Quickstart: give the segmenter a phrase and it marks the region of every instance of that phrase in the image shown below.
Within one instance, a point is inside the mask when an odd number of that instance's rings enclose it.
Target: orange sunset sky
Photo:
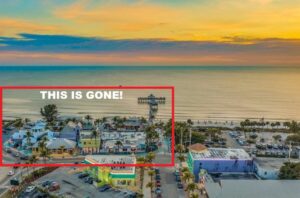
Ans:
[[[95,0],[47,0],[43,1],[35,0],[0,0],[0,65],[193,65],[282,66],[300,66],[300,0],[294,0],[146,0],[113,0],[109,1]]]

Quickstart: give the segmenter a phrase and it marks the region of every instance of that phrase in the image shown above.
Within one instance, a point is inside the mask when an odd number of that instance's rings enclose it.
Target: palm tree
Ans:
[[[105,118],[104,116],[101,121],[103,123],[105,123],[107,120],[106,116]]]
[[[188,191],[189,195],[192,191],[193,193],[197,188],[197,184],[193,183],[189,183],[186,188],[185,190]]]
[[[61,144],[60,149],[62,153],[62,158],[64,158],[64,151],[65,147],[66,146],[62,145]]]
[[[25,118],[24,120],[25,124],[28,124],[31,120],[29,118]]]
[[[199,194],[197,193],[192,193],[190,196],[190,198],[199,198]]]
[[[88,122],[89,124],[90,120],[92,120],[92,116],[90,115],[86,115],[85,118]]]
[[[185,156],[181,154],[177,157],[180,162],[180,167],[182,167],[182,162],[186,161],[185,160]]]
[[[32,135],[30,131],[28,130],[27,130],[25,135],[26,137],[27,147],[29,148],[31,145],[31,139]]]
[[[50,155],[49,149],[46,148],[40,152],[40,157],[42,157],[45,164],[46,164],[47,159],[49,159]]]
[[[97,139],[99,135],[98,131],[94,130],[91,132],[91,139],[94,138],[95,142],[96,152],[98,152],[98,148],[96,147],[97,145]]]
[[[57,120],[58,110],[57,111],[57,106],[54,104],[49,104],[40,109],[40,114],[44,117],[48,124],[53,124],[53,122]]]
[[[19,131],[24,125],[24,124],[23,120],[19,118],[20,119],[16,119],[14,123],[14,125]]]
[[[147,186],[145,187],[150,188],[151,192],[151,198],[153,193],[154,183],[152,182],[150,182],[145,185]]]
[[[155,153],[153,152],[149,152],[146,156],[146,162],[152,163],[152,162],[155,157]]]
[[[41,140],[38,145],[40,152],[40,157],[42,157],[44,161],[44,163],[46,163],[46,159],[49,158],[50,154],[48,148],[47,150],[46,142],[46,138],[45,138]]]
[[[181,153],[182,153],[186,150],[185,149],[184,145],[180,144],[177,144],[175,147],[176,152]]]
[[[138,167],[140,168],[140,175],[141,189],[143,185],[144,168],[145,170],[144,166],[143,166]],[[140,156],[142,157],[137,157],[137,164],[144,164],[145,162],[145,157]]]
[[[147,123],[147,119],[143,117],[142,116],[140,120],[142,124],[143,124]]]
[[[154,130],[156,129],[152,126],[150,126],[145,129],[146,135],[146,142],[147,148],[149,148],[158,141],[159,137],[159,135],[157,131]]]
[[[192,174],[189,172],[185,172],[183,175],[183,179],[185,182],[189,181],[194,178],[193,174]]]
[[[280,135],[273,135],[273,139],[277,142],[276,143],[283,137]]]
[[[292,133],[298,133],[300,129],[299,130],[299,125],[296,121],[292,121],[289,126],[289,131]]]
[[[102,122],[101,121],[100,119],[96,119],[94,122],[95,125],[97,125]]]
[[[184,172],[189,172],[190,171],[188,167],[183,167],[181,170],[181,172],[186,173]]]
[[[152,183],[153,181],[153,177],[155,173],[155,171],[153,170],[149,170],[148,173],[148,177],[149,175]]]
[[[29,161],[28,159],[29,164],[35,164],[38,160],[36,156],[37,155],[32,155],[31,157],[30,155]],[[34,170],[34,165],[33,167],[33,172]]]
[[[29,159],[30,164],[35,164],[33,163],[37,162],[37,160],[38,160],[36,155],[32,155]]]
[[[118,141],[115,142],[115,144],[118,148],[118,153],[120,148],[120,147],[124,145],[123,144],[122,142],[118,140]]]

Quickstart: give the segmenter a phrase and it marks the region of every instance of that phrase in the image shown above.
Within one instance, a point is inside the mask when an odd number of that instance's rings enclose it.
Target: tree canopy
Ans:
[[[288,162],[284,164],[280,169],[279,178],[282,179],[290,179],[299,180],[300,178],[300,163],[294,163]]]

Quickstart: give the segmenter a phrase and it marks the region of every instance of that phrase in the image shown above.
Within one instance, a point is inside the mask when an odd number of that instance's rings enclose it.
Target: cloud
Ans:
[[[0,27],[1,27],[0,31],[0,35],[15,35],[25,31],[31,33],[45,33],[56,32],[60,29],[59,28],[58,26],[46,25],[39,23],[35,23],[30,21],[17,19],[9,18],[0,18]]]
[[[75,32],[80,32],[81,35],[94,36],[104,36],[108,38],[122,39],[151,38],[163,38],[177,40],[194,40],[203,41],[207,40],[218,41],[222,41],[222,38],[229,36],[268,38],[272,37],[281,38],[299,38],[300,30],[299,22],[300,12],[299,3],[288,1],[281,2],[272,0],[246,0],[242,1],[205,0],[201,1],[182,2],[164,1],[130,1],[130,3],[122,1],[112,1],[91,4],[91,1],[78,1],[75,3],[61,7],[53,11],[58,20],[62,20],[70,24]]]
[[[227,42],[199,41],[180,41],[156,39],[117,39],[119,40],[91,37],[82,37],[67,35],[47,35],[21,34],[17,37],[0,37],[0,61],[2,65],[9,64],[53,64],[57,65],[61,64],[92,65],[173,65],[285,65],[300,66],[300,40],[294,39],[280,39],[276,38],[262,39],[253,39],[237,37],[230,37],[224,38]]]

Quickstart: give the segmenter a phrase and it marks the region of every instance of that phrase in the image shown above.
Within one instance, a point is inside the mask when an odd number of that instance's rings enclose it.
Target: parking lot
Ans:
[[[78,174],[74,173],[73,174],[71,170],[75,168],[69,168],[62,167],[51,173],[41,178],[36,181],[35,182],[36,185],[41,185],[43,182],[48,181],[53,181],[57,182],[60,186],[60,189],[53,192],[54,195],[59,196],[63,196],[67,198],[90,198],[97,197],[106,198],[110,198],[125,197],[121,195],[125,194],[125,190],[121,191],[113,189],[106,190],[105,192],[101,192],[92,184],[85,183],[83,179],[78,179]]]

